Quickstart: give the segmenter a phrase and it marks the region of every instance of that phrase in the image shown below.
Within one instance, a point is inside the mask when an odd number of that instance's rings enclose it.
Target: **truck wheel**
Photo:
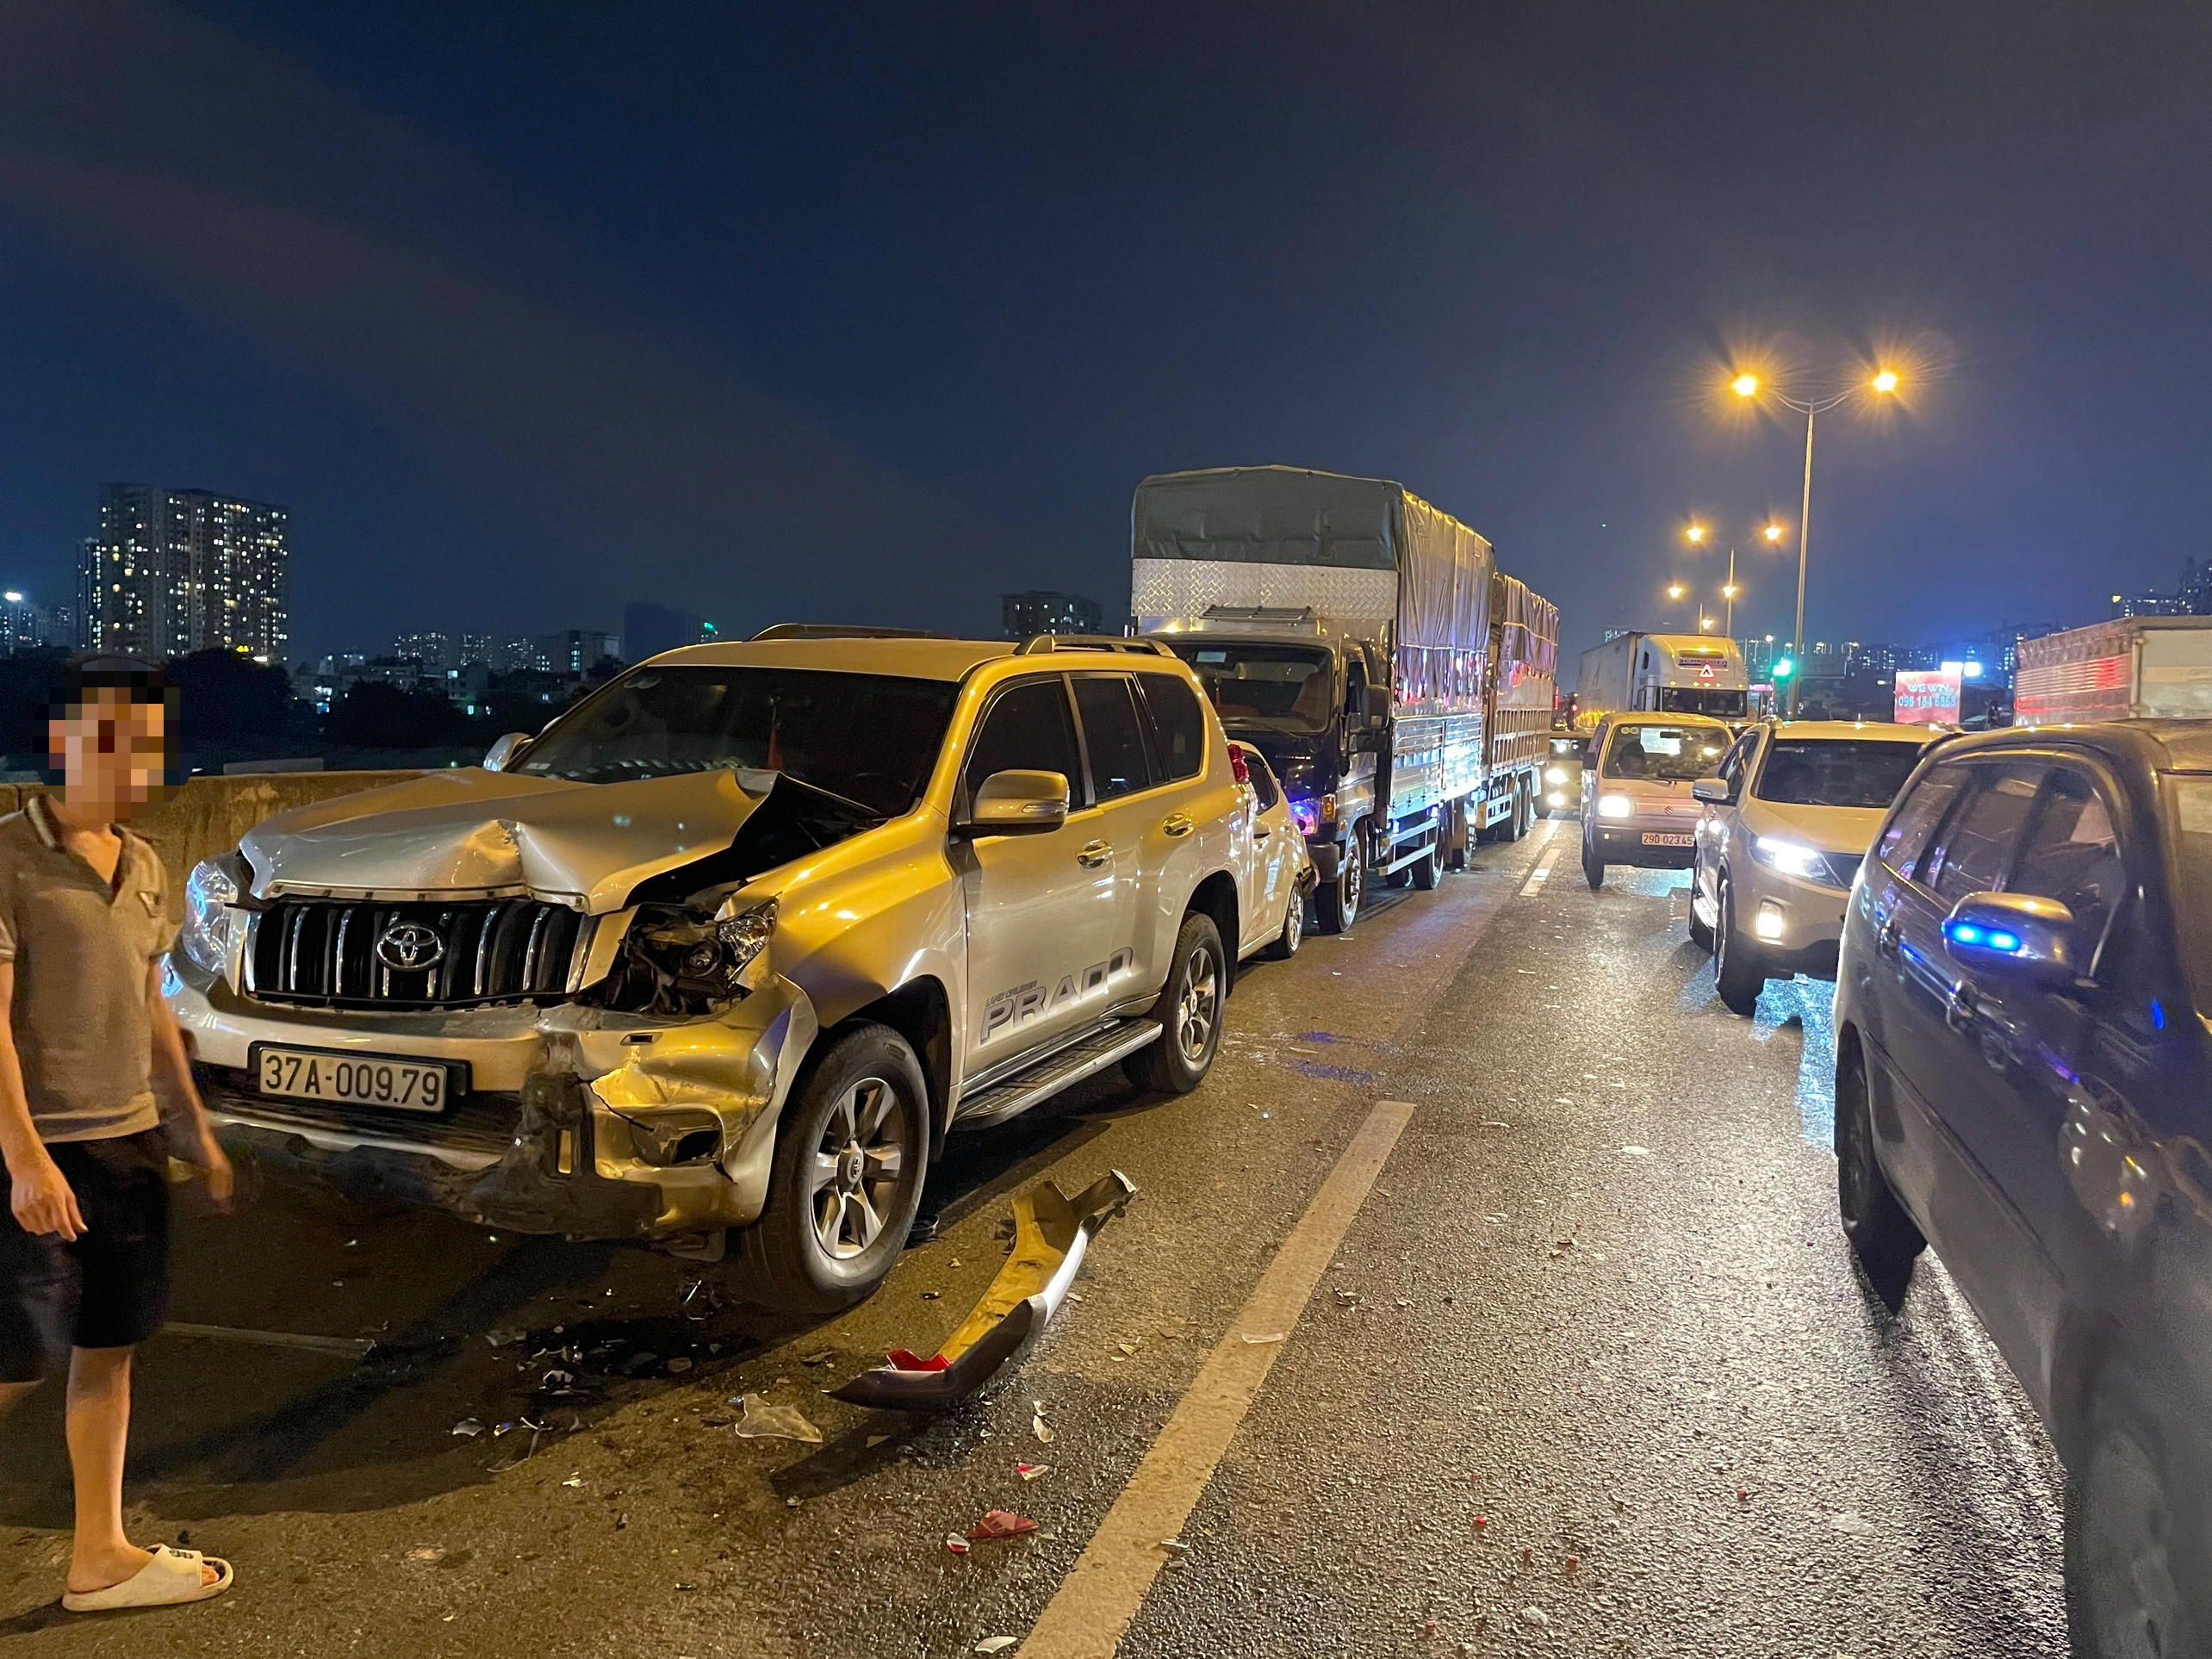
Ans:
[[[735,1232],[738,1289],[746,1299],[781,1312],[809,1315],[833,1313],[867,1297],[896,1264],[918,1210],[929,1156],[930,1125],[926,1083],[915,1055],[903,1036],[883,1026],[864,1023],[836,1039],[816,1059],[787,1105],[772,1167],[767,1206],[757,1223]]]
[[[1454,804],[1445,829],[1450,848],[1445,860],[1445,868],[1455,872],[1464,871],[1468,867],[1468,847],[1471,838],[1468,832],[1466,806],[1463,799]]]
[[[1849,1049],[1838,1065],[1835,1099],[1834,1143],[1837,1159],[1839,1218],[1846,1238],[1879,1289],[1901,1289],[1926,1240],[1897,1198],[1879,1164],[1874,1147],[1869,1094],[1863,1058],[1855,1047]]]
[[[1754,1013],[1766,979],[1765,966],[1755,944],[1743,939],[1737,929],[1731,887],[1724,879],[1719,889],[1719,924],[1716,931],[1716,985],[1720,1000],[1733,1014],[1749,1018]]]
[[[1167,982],[1150,1016],[1162,1026],[1162,1036],[1123,1060],[1124,1072],[1138,1088],[1153,1093],[1184,1094],[1196,1088],[1208,1072],[1218,1045],[1227,977],[1220,935],[1211,918],[1195,910],[1185,916],[1177,935]]]
[[[1529,826],[1525,792],[1517,780],[1513,788],[1513,802],[1508,817],[1501,831],[1501,839],[1509,842],[1516,842],[1524,837]]]
[[[1425,892],[1433,891],[1438,884],[1440,867],[1443,830],[1440,826],[1432,838],[1425,855],[1407,867],[1412,884],[1415,889]]]
[[[1349,931],[1364,902],[1366,875],[1364,837],[1356,828],[1343,848],[1338,879],[1318,887],[1315,897],[1317,915],[1322,932],[1339,935]]]
[[[1279,934],[1264,949],[1264,954],[1271,960],[1287,960],[1296,955],[1302,942],[1305,923],[1305,898],[1294,889],[1288,902],[1284,920]]]

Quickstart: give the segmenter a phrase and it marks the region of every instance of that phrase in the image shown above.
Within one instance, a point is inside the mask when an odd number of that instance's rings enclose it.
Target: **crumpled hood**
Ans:
[[[421,899],[524,893],[601,913],[618,908],[640,880],[728,848],[740,828],[767,798],[778,774],[717,770],[600,786],[469,768],[432,773],[404,783],[316,803],[271,817],[245,836],[240,847],[253,869],[256,896],[302,895]]]
[[[1886,813],[1887,808],[1867,809],[1781,804],[1762,800],[1747,804],[1747,826],[1760,834],[1789,834],[1825,853],[1862,854],[1871,848]]]

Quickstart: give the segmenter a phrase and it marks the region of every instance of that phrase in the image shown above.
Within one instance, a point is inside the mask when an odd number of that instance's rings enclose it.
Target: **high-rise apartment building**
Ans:
[[[1009,639],[1020,639],[1038,634],[1097,634],[1102,631],[1103,619],[1101,604],[1085,596],[1052,590],[1034,590],[1002,594],[1002,619],[1004,634]]]
[[[454,657],[452,637],[441,631],[427,630],[401,633],[394,639],[393,656],[398,659],[419,661],[425,668],[441,674],[458,665]]]
[[[283,662],[289,647],[288,515],[283,509],[214,492],[113,483],[102,488],[97,533],[80,547],[78,587],[85,643],[96,649],[160,659],[205,649],[236,649],[264,662]]]

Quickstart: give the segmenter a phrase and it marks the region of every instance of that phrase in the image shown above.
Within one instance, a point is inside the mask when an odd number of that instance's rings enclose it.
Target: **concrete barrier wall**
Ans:
[[[133,821],[131,827],[157,848],[167,873],[171,919],[181,920],[183,889],[189,873],[200,861],[232,850],[252,826],[279,811],[403,780],[420,774],[413,771],[278,774],[193,778],[159,807]],[[0,786],[0,814],[18,810],[27,796],[46,792],[44,785]]]

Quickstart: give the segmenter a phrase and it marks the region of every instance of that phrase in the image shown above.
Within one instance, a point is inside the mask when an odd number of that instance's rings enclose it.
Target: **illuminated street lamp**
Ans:
[[[1805,591],[1815,418],[1836,407],[1861,392],[1858,386],[1849,386],[1821,400],[1802,401],[1776,391],[1769,394],[1777,401],[1806,417],[1807,426],[1802,502],[1799,525],[1799,575],[1795,626],[1793,637],[1793,656],[1802,656],[1804,643]],[[1893,395],[1901,383],[1897,371],[1884,367],[1871,377],[1866,388],[1879,395]],[[1763,387],[1757,375],[1742,371],[1730,383],[1732,392],[1747,401],[1761,395]],[[1797,713],[1799,687],[1796,678],[1791,677],[1788,715],[1793,718]],[[1769,533],[1769,541],[1779,540],[1779,534]],[[1770,533],[1780,527],[1768,526]]]

